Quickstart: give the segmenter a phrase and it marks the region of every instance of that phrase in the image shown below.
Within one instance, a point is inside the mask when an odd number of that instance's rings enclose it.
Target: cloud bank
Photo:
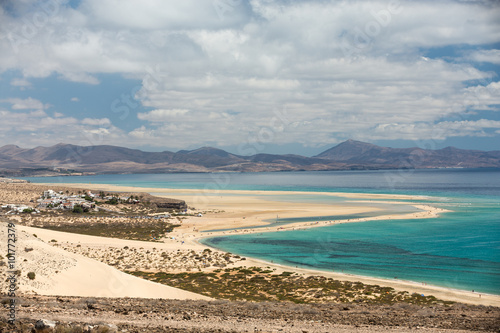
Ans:
[[[42,137],[39,143],[56,143],[61,141],[84,144],[88,135],[100,136],[99,142],[132,146],[150,146],[183,148],[195,145],[235,146],[254,141],[263,144],[297,144],[314,147],[337,143],[348,138],[363,140],[416,140],[427,138],[442,140],[450,137],[497,136],[500,129],[498,118],[480,118],[483,111],[497,112],[500,104],[500,88],[496,71],[481,69],[480,64],[499,65],[499,50],[490,46],[500,41],[500,6],[495,2],[469,1],[314,1],[244,0],[185,1],[177,2],[125,0],[87,0],[74,8],[62,0],[6,2],[0,12],[1,39],[0,72],[18,71],[23,76],[11,81],[11,85],[29,89],[31,79],[55,76],[62,80],[89,85],[100,85],[99,74],[117,74],[142,81],[135,93],[133,103],[139,103],[143,109],[138,111],[122,103],[124,121],[137,125],[130,131],[110,123],[113,107],[106,104],[103,115],[94,119],[78,118],[68,109],[61,118],[38,115],[40,121],[30,127],[22,123],[31,113],[18,110],[50,111],[50,105],[34,99],[6,100],[4,127],[17,128],[4,133],[27,145],[36,142],[19,135],[33,132]],[[461,50],[465,44],[466,51],[449,52],[445,49]],[[438,56],[427,56],[432,51],[438,52]]]

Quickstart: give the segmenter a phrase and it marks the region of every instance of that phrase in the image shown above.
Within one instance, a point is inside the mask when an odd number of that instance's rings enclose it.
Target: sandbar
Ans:
[[[202,238],[238,234],[272,232],[317,227],[342,223],[357,223],[377,220],[434,218],[447,211],[421,201],[430,199],[424,196],[330,192],[249,191],[212,189],[179,189],[145,188],[98,184],[57,184],[65,186],[107,191],[128,192],[143,192],[185,200],[190,208],[195,208],[197,212],[203,212],[203,216],[183,216],[180,220],[181,226],[177,228],[161,243],[152,243],[142,242],[141,246],[172,250],[179,249],[201,250],[208,247],[199,242]],[[405,291],[434,296],[441,299],[466,303],[500,306],[500,296],[441,287],[409,281],[377,278],[335,272],[298,268],[291,266],[285,266],[247,257],[247,261],[234,262],[233,266],[247,266],[270,267],[280,271],[292,271],[306,275],[320,275],[346,281],[374,284],[391,287],[399,291]],[[266,228],[269,223],[264,221],[278,218],[343,215],[383,211],[379,204],[389,204],[397,205],[410,205],[415,207],[415,211],[408,213],[398,213],[359,218],[317,222],[300,222]],[[297,195],[322,195],[346,198],[343,202],[319,203],[301,203],[274,200],[275,196]],[[122,246],[133,241],[72,234],[67,234],[62,239],[104,247],[113,244]],[[63,233],[44,229],[38,237],[46,240]],[[211,230],[225,229],[226,231],[211,232]],[[411,203],[413,199],[418,203]],[[44,184],[50,186],[56,184]],[[257,229],[251,228],[261,226]]]

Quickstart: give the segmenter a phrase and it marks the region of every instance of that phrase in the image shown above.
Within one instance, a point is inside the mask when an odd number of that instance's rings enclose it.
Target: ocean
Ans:
[[[103,175],[74,177],[38,177],[24,178],[33,182],[54,183],[111,184],[116,185],[157,188],[231,190],[376,193],[420,195],[419,201],[450,210],[436,219],[389,220],[344,224],[301,230],[229,236],[203,239],[203,243],[230,252],[286,265],[392,279],[407,280],[451,288],[495,294],[500,294],[500,169],[433,169],[429,170],[358,171],[251,173],[220,173]],[[292,203],[303,202],[327,202],[336,199],[319,194],[307,195],[301,194],[269,197],[274,200],[286,200]],[[321,220],[321,217],[310,217],[310,221]]]

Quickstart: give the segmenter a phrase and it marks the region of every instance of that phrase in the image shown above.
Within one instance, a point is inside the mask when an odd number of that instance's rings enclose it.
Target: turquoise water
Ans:
[[[395,220],[363,222],[292,231],[221,237],[205,239],[203,243],[235,253],[287,265],[377,277],[402,279],[460,289],[500,294],[500,244],[499,207],[481,207],[462,209],[452,213],[447,213],[438,219]]]
[[[371,276],[409,280],[453,288],[500,294],[500,169],[458,170],[365,171],[223,174],[109,175],[82,177],[28,178],[33,182],[109,184],[140,187],[226,190],[230,189],[272,191],[343,192],[406,194],[426,196],[418,200],[454,211],[435,219],[375,221],[337,225],[304,230],[220,237],[203,240],[206,244],[231,252],[288,265]],[[269,198],[292,202],[338,202],[344,199],[316,194],[307,195],[297,194]]]
[[[36,182],[112,184],[116,185],[161,188],[190,189],[235,190],[260,190],[303,191],[389,193],[400,193],[434,195],[457,193],[469,196],[480,195],[500,195],[500,169],[433,169],[431,170],[352,171],[306,172],[252,173],[213,173],[142,174],[52,177],[33,177],[23,178]]]

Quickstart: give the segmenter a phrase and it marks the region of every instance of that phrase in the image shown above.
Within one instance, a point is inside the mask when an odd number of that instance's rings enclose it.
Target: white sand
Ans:
[[[182,220],[182,226],[170,234],[175,240],[167,239],[162,243],[151,243],[63,233],[47,230],[36,229],[35,233],[46,241],[55,238],[59,240],[96,246],[121,246],[130,245],[171,250],[178,249],[188,249],[199,250],[207,247],[198,243],[199,238],[239,233],[266,232],[281,230],[315,227],[339,223],[348,223],[387,219],[396,219],[433,218],[446,211],[429,205],[413,204],[421,210],[415,213],[386,215],[376,217],[314,223],[308,222],[289,224],[280,227],[236,230],[224,232],[201,233],[205,230],[242,228],[268,224],[262,220],[268,219],[292,217],[340,215],[376,211],[380,209],[376,203],[367,200],[416,200],[424,198],[419,196],[342,193],[321,193],[325,195],[338,196],[353,199],[353,204],[345,203],[320,204],[280,202],[263,199],[267,195],[289,195],[291,192],[279,192],[203,190],[140,188],[91,184],[64,184],[65,186],[82,187],[95,190],[155,193],[185,200],[189,206],[194,206],[200,211],[209,211],[202,217],[188,217]],[[244,262],[238,262],[236,266],[254,266],[275,268],[279,271],[287,270],[310,275],[322,275],[341,280],[355,281],[392,287],[399,290],[434,296],[444,300],[457,301],[467,303],[500,306],[500,296],[483,294],[428,285],[407,281],[372,278],[347,274],[302,269],[286,266],[282,266],[254,259],[249,259]],[[315,195],[319,193],[302,192],[303,195]],[[359,205],[360,199],[367,205]],[[391,201],[391,205],[399,203]],[[412,203],[400,202],[405,205]],[[28,227],[22,227],[32,232]],[[57,293],[57,288],[51,291]],[[355,205],[354,200],[359,201]]]
[[[102,297],[131,297],[177,299],[209,299],[208,297],[171,287],[151,282],[119,271],[114,268],[97,261],[58,248],[45,243],[53,239],[61,240],[65,238],[76,240],[83,235],[69,234],[29,227],[17,226],[16,231],[17,238],[16,249],[16,269],[21,269],[21,275],[18,282],[19,291],[26,293],[34,293],[42,295],[48,295]],[[7,239],[7,223],[0,222],[0,235],[1,239]],[[0,249],[1,253],[7,253],[5,242],[0,242]],[[35,279],[31,280],[26,277],[28,272],[35,272]],[[108,244],[114,239],[103,239],[101,240]],[[2,274],[6,274],[6,267],[2,266]],[[32,234],[37,234],[41,239],[35,238]],[[27,248],[33,249],[26,253]]]

